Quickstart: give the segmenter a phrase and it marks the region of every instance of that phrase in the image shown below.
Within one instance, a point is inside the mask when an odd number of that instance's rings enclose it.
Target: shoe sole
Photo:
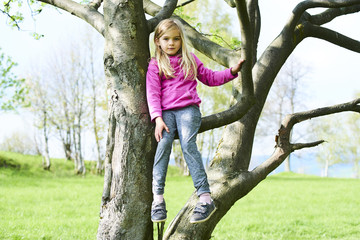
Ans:
[[[206,221],[210,219],[210,217],[214,214],[217,209],[216,206],[214,209],[207,218],[201,220],[195,221],[191,221],[189,222],[193,224],[197,223],[201,223]]]
[[[151,219],[153,223],[161,223],[166,221],[168,219],[166,218],[167,219],[155,220]]]

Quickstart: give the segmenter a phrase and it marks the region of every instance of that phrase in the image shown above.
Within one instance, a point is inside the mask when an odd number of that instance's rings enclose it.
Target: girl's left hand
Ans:
[[[241,69],[243,62],[245,62],[245,61],[244,59],[240,59],[239,62],[232,67],[231,68],[231,74],[234,75],[238,73]]]

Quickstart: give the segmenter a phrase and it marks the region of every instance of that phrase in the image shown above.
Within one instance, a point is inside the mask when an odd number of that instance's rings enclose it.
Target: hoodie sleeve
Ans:
[[[204,66],[204,65],[195,54],[192,54],[197,64],[197,77],[199,81],[208,86],[219,86],[224,84],[234,79],[238,76],[238,74],[234,75],[231,74],[231,68],[226,69],[222,71],[214,71],[205,67]]]
[[[150,116],[152,122],[157,117],[162,117],[161,98],[161,80],[159,74],[159,70],[155,59],[151,59],[146,76],[146,88],[147,100]]]

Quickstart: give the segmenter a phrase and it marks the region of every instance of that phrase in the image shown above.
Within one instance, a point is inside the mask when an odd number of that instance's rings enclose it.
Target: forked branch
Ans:
[[[156,15],[152,18],[148,20],[148,29],[151,33],[152,32],[161,20],[168,18],[172,15],[177,6],[177,0],[166,0],[163,6],[160,11],[158,11]],[[144,8],[150,4],[150,1],[144,0]]]
[[[291,152],[305,148],[313,147],[318,145],[324,142],[324,140],[321,140],[309,143],[290,143],[290,133],[293,128],[295,124],[314,118],[333,114],[348,111],[360,113],[360,98],[353,101],[345,103],[323,108],[316,109],[309,111],[296,113],[288,115],[285,118],[282,122],[281,126],[275,140],[276,142],[275,150],[272,156],[265,161],[252,171],[252,173],[262,178],[264,178],[281,164]]]

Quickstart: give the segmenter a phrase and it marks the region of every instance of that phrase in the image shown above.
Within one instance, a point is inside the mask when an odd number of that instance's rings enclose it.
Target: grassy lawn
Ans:
[[[231,210],[218,225],[213,234],[213,240],[233,239],[343,239],[356,240],[360,239],[360,180],[350,179],[328,179],[303,175],[282,173],[268,178],[259,185],[247,196],[236,203]],[[103,183],[103,177],[88,173],[85,177],[73,175],[73,163],[60,159],[52,159],[52,172],[46,172],[41,169],[41,158],[10,153],[0,152],[0,166],[4,165],[4,159],[10,167],[0,167],[0,239],[96,239],[96,235]],[[168,224],[181,208],[193,190],[191,178],[179,176],[174,168],[171,168],[166,187],[166,196],[168,211]],[[92,169],[94,165],[87,163],[87,169]]]

